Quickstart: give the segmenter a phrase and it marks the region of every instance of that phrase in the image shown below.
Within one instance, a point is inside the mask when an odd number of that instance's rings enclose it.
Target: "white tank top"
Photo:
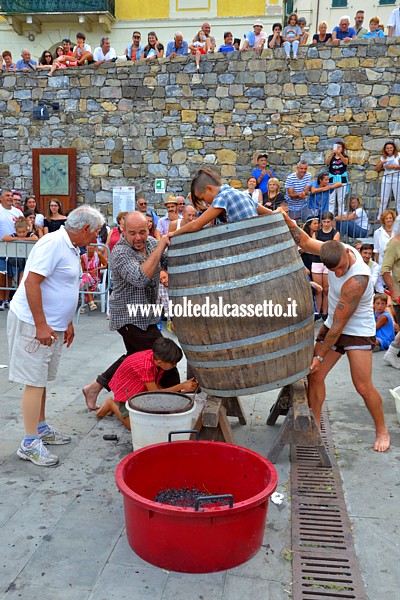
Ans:
[[[333,271],[329,270],[328,277],[329,289],[328,298],[329,304],[328,317],[325,324],[330,329],[333,323],[333,315],[340,297],[342,287],[347,280],[356,275],[366,275],[369,279],[367,287],[360,300],[358,307],[345,326],[342,332],[343,334],[361,336],[375,336],[376,330],[373,308],[373,297],[374,293],[370,269],[364,262],[360,254],[348,244],[343,244],[346,249],[350,249],[356,260],[344,276],[338,278]]]
[[[179,230],[181,226],[181,220],[183,219],[178,219],[177,223],[176,230]]]

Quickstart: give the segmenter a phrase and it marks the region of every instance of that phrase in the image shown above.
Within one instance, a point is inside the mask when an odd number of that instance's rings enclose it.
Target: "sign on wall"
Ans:
[[[121,212],[131,212],[135,210],[135,188],[130,186],[119,186],[113,188],[113,218],[116,222],[116,216]]]

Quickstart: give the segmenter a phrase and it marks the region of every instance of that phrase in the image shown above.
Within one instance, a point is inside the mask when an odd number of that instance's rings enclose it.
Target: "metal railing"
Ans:
[[[0,0],[0,14],[14,15],[23,14],[80,13],[91,13],[108,12],[115,18],[115,0],[81,0],[75,3],[70,3],[60,0]]]
[[[381,226],[380,217],[384,210],[391,209],[395,211],[396,215],[400,215],[400,170],[393,173],[385,174],[381,177],[370,181],[351,181],[346,187],[343,204],[345,212],[348,213],[350,209],[350,200],[354,197],[361,199],[362,203],[362,207],[366,214],[360,224],[363,231],[361,236],[359,230],[355,229],[351,221],[341,221],[340,227],[341,237],[346,241],[353,242],[358,239],[371,239],[376,229]],[[307,207],[296,211],[293,217],[301,224],[311,215],[313,210],[321,216],[311,201],[308,201]],[[337,217],[337,205],[334,213]]]
[[[36,242],[36,241],[17,240],[10,242],[0,241],[0,257],[5,259],[5,270],[0,270],[0,290],[11,292],[15,292],[18,287],[21,273],[23,273],[27,259]],[[110,267],[110,252],[108,247],[100,243],[91,246],[105,248],[107,255],[107,266],[102,272],[102,278],[96,290],[90,292],[83,290],[78,291],[82,302],[81,306],[85,304],[84,296],[88,293],[96,297],[99,297],[101,301],[101,311],[105,312],[109,294],[111,288]],[[79,313],[80,307],[78,307],[78,314],[77,321],[79,321]]]

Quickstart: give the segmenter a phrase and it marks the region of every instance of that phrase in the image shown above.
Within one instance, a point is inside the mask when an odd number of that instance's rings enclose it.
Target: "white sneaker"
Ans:
[[[31,444],[27,445],[22,441],[17,451],[17,455],[24,460],[28,460],[38,466],[43,466],[47,467],[52,466],[56,466],[59,461],[58,457],[50,453],[44,445],[41,439],[34,439]]]
[[[71,442],[71,437],[67,435],[62,433],[55,428],[51,425],[47,424],[47,429],[40,434],[40,438],[43,443],[47,445],[62,445],[67,444]]]
[[[383,361],[387,364],[397,369],[400,369],[400,358],[398,357],[399,349],[400,348],[395,348],[394,346],[390,345],[383,358]]]

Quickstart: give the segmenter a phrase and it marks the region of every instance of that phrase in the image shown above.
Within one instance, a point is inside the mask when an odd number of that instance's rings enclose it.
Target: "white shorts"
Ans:
[[[57,331],[57,340],[50,346],[35,343],[36,330],[35,326],[18,319],[14,312],[11,309],[8,314],[7,323],[7,333],[8,339],[10,360],[9,373],[9,380],[14,382],[37,387],[46,387],[48,381],[52,381],[56,378],[64,337],[64,332]]]
[[[317,274],[324,274],[328,275],[329,271],[327,267],[322,263],[317,263],[313,262],[311,266],[311,272]]]

